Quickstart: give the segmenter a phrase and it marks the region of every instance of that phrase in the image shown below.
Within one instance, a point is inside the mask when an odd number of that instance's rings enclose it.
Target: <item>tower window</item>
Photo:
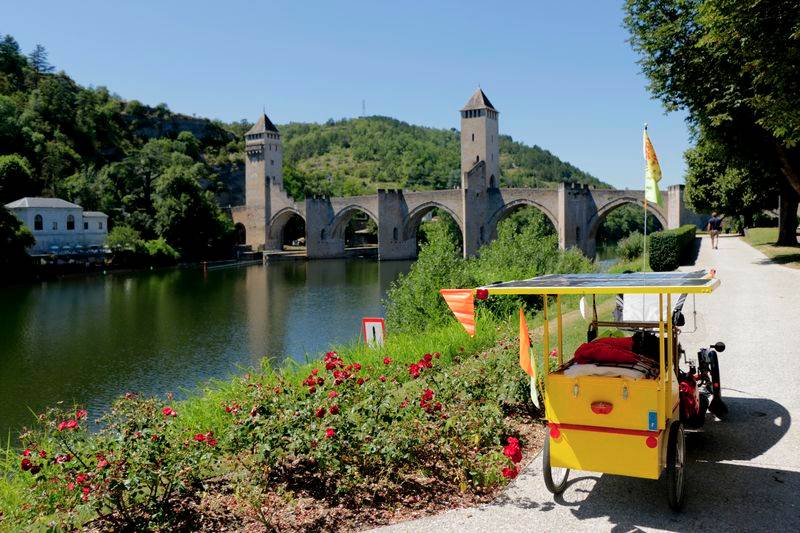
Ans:
[[[43,219],[41,215],[37,214],[34,218],[34,230],[39,231],[43,230]]]
[[[476,157],[476,162],[479,162],[480,161],[480,157],[478,154]]]
[[[395,227],[393,229],[393,240],[397,241],[398,239],[398,229],[399,228]]]
[[[474,132],[472,135],[472,140],[474,143],[475,137]]]

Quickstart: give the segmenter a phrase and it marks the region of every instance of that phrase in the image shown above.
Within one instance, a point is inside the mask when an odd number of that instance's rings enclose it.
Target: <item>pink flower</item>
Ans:
[[[97,469],[102,469],[108,466],[110,464],[109,463],[105,458],[101,456],[98,460],[97,465]]]
[[[62,421],[58,426],[58,431],[62,431],[65,429],[74,429],[78,427],[78,424],[76,420],[72,419],[71,419],[67,421]]]
[[[162,410],[162,414],[165,416],[170,416],[174,417],[177,416],[177,412],[176,412],[170,407],[164,407]]]
[[[213,447],[217,445],[218,441],[217,440],[213,438],[209,438],[207,441],[207,443],[208,445]]]
[[[335,430],[332,428],[327,428],[325,434],[326,434],[326,438],[330,438],[334,437],[335,433]]]
[[[390,364],[392,361],[392,359],[388,357],[386,357],[383,359],[383,363],[386,365]]]
[[[335,415],[339,413],[340,411],[340,409],[338,405],[336,404],[332,404],[329,409],[329,413],[332,415]]]
[[[40,450],[38,453],[41,459],[42,458],[46,458],[46,452],[44,450]]]
[[[337,391],[335,390],[331,390],[328,394],[328,398],[335,398],[339,395]]]
[[[69,482],[68,485],[69,490],[74,490],[75,486],[75,483],[73,482]]]
[[[55,461],[56,464],[61,464],[67,462],[71,460],[71,455],[67,454],[66,455],[62,454],[60,454],[56,456]]]
[[[88,416],[88,411],[83,409],[76,411],[75,419],[79,420],[85,418]]]
[[[509,479],[513,479],[517,477],[518,473],[517,466],[512,466],[514,467],[509,467],[503,468],[502,473],[503,477]]]

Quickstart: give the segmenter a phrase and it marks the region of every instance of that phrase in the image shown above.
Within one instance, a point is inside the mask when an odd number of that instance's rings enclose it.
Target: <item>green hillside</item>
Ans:
[[[389,117],[375,116],[328,122],[324,124],[292,123],[278,126],[283,138],[286,188],[296,198],[308,193],[319,194],[348,195],[372,193],[378,188],[436,189],[451,188],[460,183],[460,140],[458,131],[415,126]],[[511,187],[549,187],[559,182],[573,181],[608,188],[605,183],[537,146],[530,147],[515,141],[510,136],[501,136],[500,146],[502,178],[501,185]]]

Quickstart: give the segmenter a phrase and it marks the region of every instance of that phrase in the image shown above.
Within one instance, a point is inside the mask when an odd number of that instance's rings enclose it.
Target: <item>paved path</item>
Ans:
[[[558,499],[546,491],[541,474],[541,459],[535,460],[495,502],[481,507],[449,511],[441,515],[386,527],[384,531],[622,531],[641,530],[700,531],[800,531],[800,430],[792,426],[793,416],[800,425],[800,271],[771,263],[765,256],[737,238],[720,238],[719,250],[713,250],[704,239],[696,265],[716,269],[723,285],[711,296],[697,296],[698,331],[681,335],[687,353],[722,339],[728,348],[721,356],[721,380],[730,414],[727,422],[707,421],[705,432],[690,435],[688,442],[689,467],[687,483],[687,502],[683,513],[674,513],[667,506],[665,485],[661,482],[582,472],[571,472],[572,483]],[[685,330],[691,330],[693,322],[689,311]],[[691,311],[691,298],[684,309]]]

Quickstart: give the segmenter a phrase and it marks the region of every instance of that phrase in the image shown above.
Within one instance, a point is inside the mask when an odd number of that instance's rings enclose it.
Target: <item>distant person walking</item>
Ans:
[[[714,249],[718,249],[718,239],[721,228],[722,222],[722,217],[718,217],[717,212],[712,212],[712,217],[708,220],[707,229],[710,236],[712,247]]]

